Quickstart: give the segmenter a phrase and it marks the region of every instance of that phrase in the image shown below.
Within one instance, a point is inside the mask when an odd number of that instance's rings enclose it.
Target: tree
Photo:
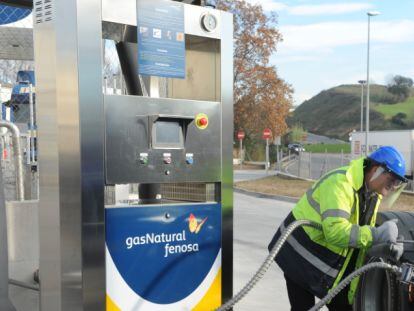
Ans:
[[[405,118],[406,120],[407,114],[400,112],[399,112],[391,118],[391,122],[397,125],[404,126],[408,125],[407,124],[404,120]]]
[[[387,88],[389,92],[397,96],[400,101],[403,101],[407,99],[410,95],[412,86],[413,86],[413,80],[410,78],[399,75],[395,75],[392,79],[388,85]]]
[[[291,143],[298,142],[302,142],[306,137],[307,133],[304,129],[300,124],[297,124],[291,127],[293,128],[290,129],[289,138],[289,142]]]
[[[248,140],[254,140],[261,137],[262,129],[271,128],[274,136],[281,136],[286,131],[287,127],[285,120],[292,105],[292,98],[293,88],[278,76],[276,67],[269,64],[269,58],[277,49],[277,44],[282,41],[282,36],[276,27],[277,23],[277,17],[275,13],[265,14],[261,5],[253,5],[243,0],[221,0],[217,2],[219,9],[232,12],[234,16],[234,87],[235,132],[242,128],[245,132]]]

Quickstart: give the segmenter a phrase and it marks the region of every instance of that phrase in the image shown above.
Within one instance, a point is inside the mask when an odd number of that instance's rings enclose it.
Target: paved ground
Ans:
[[[292,208],[294,204],[270,199],[263,199],[237,193],[234,193],[234,289],[235,293],[243,287],[257,270],[268,254],[267,247],[276,229]],[[285,287],[284,279],[280,269],[274,263],[264,277],[248,295],[240,302],[236,305],[235,311],[267,310],[288,311],[290,308]]]

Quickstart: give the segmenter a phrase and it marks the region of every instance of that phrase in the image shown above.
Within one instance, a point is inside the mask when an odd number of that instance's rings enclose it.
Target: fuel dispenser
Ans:
[[[165,0],[114,0],[62,1],[45,0],[34,2],[34,26],[38,108],[40,179],[40,310],[213,310],[232,296],[232,192],[233,48],[232,15],[212,8]],[[102,39],[114,41],[126,88],[126,95],[103,95],[103,57],[105,46]],[[139,186],[139,202],[119,202],[108,195],[112,188],[126,184]]]

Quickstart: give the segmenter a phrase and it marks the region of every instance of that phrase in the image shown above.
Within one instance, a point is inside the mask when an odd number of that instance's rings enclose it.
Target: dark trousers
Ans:
[[[285,275],[286,282],[289,299],[291,306],[291,311],[307,311],[312,308],[315,304],[315,297],[314,295],[291,280]],[[352,306],[348,302],[347,296],[348,290],[346,288],[333,299],[327,306],[330,311],[352,311]]]

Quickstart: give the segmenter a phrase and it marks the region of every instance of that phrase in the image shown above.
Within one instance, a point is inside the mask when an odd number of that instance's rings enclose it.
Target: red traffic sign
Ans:
[[[245,132],[241,130],[237,132],[237,137],[240,141],[241,140],[245,138]]]
[[[269,139],[273,136],[272,135],[271,129],[267,128],[263,130],[262,138],[265,139]]]

